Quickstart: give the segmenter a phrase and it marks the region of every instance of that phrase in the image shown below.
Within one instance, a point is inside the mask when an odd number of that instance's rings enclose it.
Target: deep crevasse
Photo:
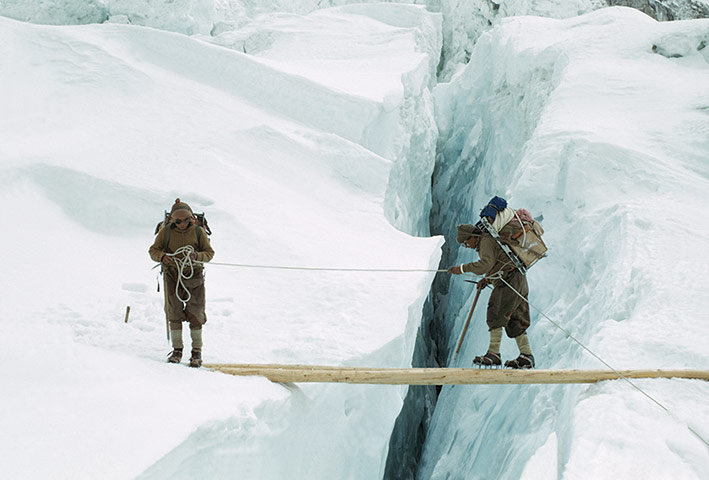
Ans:
[[[659,299],[667,289],[651,280],[655,271],[686,285],[676,260],[664,258],[661,242],[683,242],[687,252],[704,227],[691,222],[692,212],[698,211],[708,177],[700,159],[708,146],[702,133],[708,126],[694,106],[702,103],[699,85],[706,81],[706,56],[701,45],[707,33],[706,20],[684,25],[659,24],[634,10],[615,8],[564,21],[544,19],[509,19],[480,38],[468,67],[449,84],[436,87],[438,119],[441,132],[440,155],[434,176],[432,232],[448,236],[442,262],[455,265],[473,258],[453,243],[455,224],[474,221],[477,212],[493,194],[503,195],[514,205],[544,216],[551,256],[530,271],[530,300],[617,368],[684,367],[706,363],[699,339],[684,328],[678,345],[670,333],[685,321]],[[415,478],[572,478],[588,475],[598,478],[621,472],[658,478],[674,469],[689,478],[701,478],[709,460],[686,425],[700,426],[688,412],[699,406],[706,386],[696,382],[637,382],[683,415],[678,421],[621,382],[590,386],[454,386],[441,389]],[[437,361],[447,365],[470,306],[472,288],[458,279],[437,278],[434,288],[436,322],[446,343],[438,345]],[[538,314],[534,314],[530,337],[539,368],[601,368],[600,364]],[[456,366],[463,366],[488,347],[482,300]],[[691,318],[699,314],[698,281],[681,317]],[[668,231],[665,220],[672,218],[694,233],[680,239]],[[592,418],[624,418],[613,434]],[[503,340],[502,357],[513,358],[517,353],[513,340]],[[647,459],[641,465],[626,463],[624,452]],[[680,215],[669,206],[679,199],[686,207]],[[614,69],[596,68],[599,59],[614,64]],[[673,109],[674,122],[655,115]],[[685,72],[685,78],[666,74],[678,68]],[[667,63],[674,53],[688,60]],[[683,78],[681,87],[662,79]],[[678,41],[676,31],[683,31],[689,42]],[[611,451],[601,448],[606,441],[617,446]],[[649,415],[652,426],[638,426]],[[602,403],[610,414],[596,410]]]

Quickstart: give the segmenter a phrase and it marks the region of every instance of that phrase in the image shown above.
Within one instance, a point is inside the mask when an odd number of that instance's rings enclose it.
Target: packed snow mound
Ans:
[[[505,196],[514,208],[524,207],[543,219],[550,255],[529,271],[530,301],[615,368],[705,368],[709,363],[706,347],[709,325],[702,321],[709,306],[707,277],[696,262],[709,247],[709,225],[701,213],[709,201],[709,118],[707,114],[709,74],[705,43],[709,20],[659,23],[635,10],[617,7],[570,19],[510,18],[480,38],[468,67],[450,83],[436,87],[442,158],[434,188],[435,208],[442,216],[440,229],[454,235],[456,223],[471,222],[493,194]],[[700,479],[709,471],[707,447],[687,426],[704,439],[709,439],[708,384],[699,381],[671,380],[634,382],[669,409],[669,415],[627,383],[617,381],[592,386],[444,387],[438,402],[419,470],[419,478],[664,478],[670,475]],[[534,311],[530,339],[539,368],[604,368],[598,361]],[[452,353],[470,307],[470,286],[453,278],[445,301],[453,326],[446,349]],[[485,308],[478,308],[458,363],[464,366],[487,348]],[[474,259],[464,248],[452,248],[449,263],[458,264]],[[505,339],[502,348],[503,358],[514,358],[518,353],[513,341]]]
[[[400,6],[406,25],[395,26],[375,19],[396,17],[391,6],[371,6],[356,13],[331,12],[331,21],[349,23],[347,31],[368,31],[392,48],[381,52],[352,41],[349,51],[321,60],[323,73],[340,67],[350,75],[337,85],[329,77],[296,73],[284,58],[250,55],[181,35],[140,27],[114,24],[61,27],[31,25],[0,17],[0,69],[3,73],[0,125],[0,196],[14,230],[1,244],[12,252],[2,273],[1,329],[3,370],[0,421],[3,427],[4,474],[16,478],[234,478],[376,478],[383,469],[387,443],[405,388],[312,385],[290,389],[259,379],[243,379],[167,365],[162,293],[155,292],[157,274],[147,254],[157,222],[177,196],[209,216],[216,262],[268,266],[419,270],[405,273],[285,270],[212,266],[207,267],[208,322],[204,330],[205,362],[409,366],[423,304],[440,257],[441,238],[414,238],[391,224],[390,194],[402,204],[398,210],[401,224],[420,225],[435,152],[421,153],[419,170],[397,167],[404,159],[382,155],[412,147],[409,129],[417,128],[435,146],[431,92],[432,62],[419,37],[441,38],[436,16],[412,6]],[[401,124],[415,91],[422,123]],[[370,64],[360,83],[352,79],[365,55]],[[369,81],[369,71],[387,71],[381,84]],[[366,96],[352,89],[368,83]],[[402,184],[420,190],[403,192]]]

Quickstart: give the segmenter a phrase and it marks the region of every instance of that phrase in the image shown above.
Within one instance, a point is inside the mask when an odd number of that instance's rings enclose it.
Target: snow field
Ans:
[[[408,206],[428,181],[434,156],[421,154],[417,168],[397,167],[403,153],[417,145],[401,122],[411,110],[430,109],[431,60],[418,41],[439,28],[435,17],[416,7],[401,7],[404,26],[393,27],[370,17],[395,18],[385,5],[355,13],[333,12],[330,21],[350,23],[337,40],[355,31],[376,29],[393,37],[400,64],[389,65],[390,49],[378,56],[364,45],[372,69],[387,72],[386,82],[369,84],[367,96],[353,90],[351,76],[340,86],[315,75],[305,79],[274,59],[249,55],[172,33],[120,25],[68,27],[35,26],[0,18],[3,51],[0,68],[5,74],[0,100],[5,114],[0,119],[1,197],[12,223],[23,227],[2,243],[14,253],[2,273],[2,358],[23,367],[4,370],[2,403],[14,407],[1,413],[9,460],[4,470],[16,477],[95,478],[221,478],[240,472],[247,478],[281,478],[290,475],[312,478],[373,478],[381,473],[393,422],[401,406],[405,388],[306,385],[293,390],[258,379],[244,379],[167,365],[162,293],[156,293],[157,274],[147,254],[156,223],[178,195],[197,211],[206,211],[214,232],[215,262],[283,266],[436,270],[442,238],[415,238],[392,227],[386,217],[396,217],[413,230],[424,224],[425,200]],[[208,322],[205,328],[205,361],[397,366],[409,365],[422,308],[433,274],[326,272],[253,269],[214,265],[207,268]],[[423,122],[419,135],[430,143],[437,133]],[[353,42],[348,53],[356,67],[364,56]],[[332,51],[331,65],[348,65],[344,52]],[[418,193],[393,191],[401,185],[416,185]],[[132,306],[128,324],[124,322],[125,306]],[[38,468],[27,469],[41,455]]]

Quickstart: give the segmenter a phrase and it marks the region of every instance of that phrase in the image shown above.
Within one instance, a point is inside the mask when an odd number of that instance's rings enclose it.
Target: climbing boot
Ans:
[[[473,364],[479,366],[486,366],[493,367],[501,366],[501,359],[500,354],[488,351],[485,355],[481,356],[476,356],[473,361]]]
[[[194,348],[191,352],[191,357],[189,362],[189,366],[193,368],[199,368],[202,364],[201,350],[195,349]]]
[[[172,352],[169,354],[168,359],[168,363],[180,363],[182,357],[183,349],[181,348],[174,348]]]
[[[524,354],[520,353],[519,357],[513,360],[505,361],[505,367],[515,369],[530,369],[534,368],[535,364],[533,355],[529,354]]]

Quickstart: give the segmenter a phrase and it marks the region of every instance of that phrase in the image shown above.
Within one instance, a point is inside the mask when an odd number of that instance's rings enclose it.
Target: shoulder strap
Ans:
[[[167,250],[169,243],[171,230],[171,226],[168,222],[164,225],[165,231],[164,242],[163,247],[163,251],[167,252]]]
[[[200,246],[202,236],[203,234],[203,228],[199,226],[196,226],[197,240],[198,251],[199,250],[201,250],[201,244]]]

